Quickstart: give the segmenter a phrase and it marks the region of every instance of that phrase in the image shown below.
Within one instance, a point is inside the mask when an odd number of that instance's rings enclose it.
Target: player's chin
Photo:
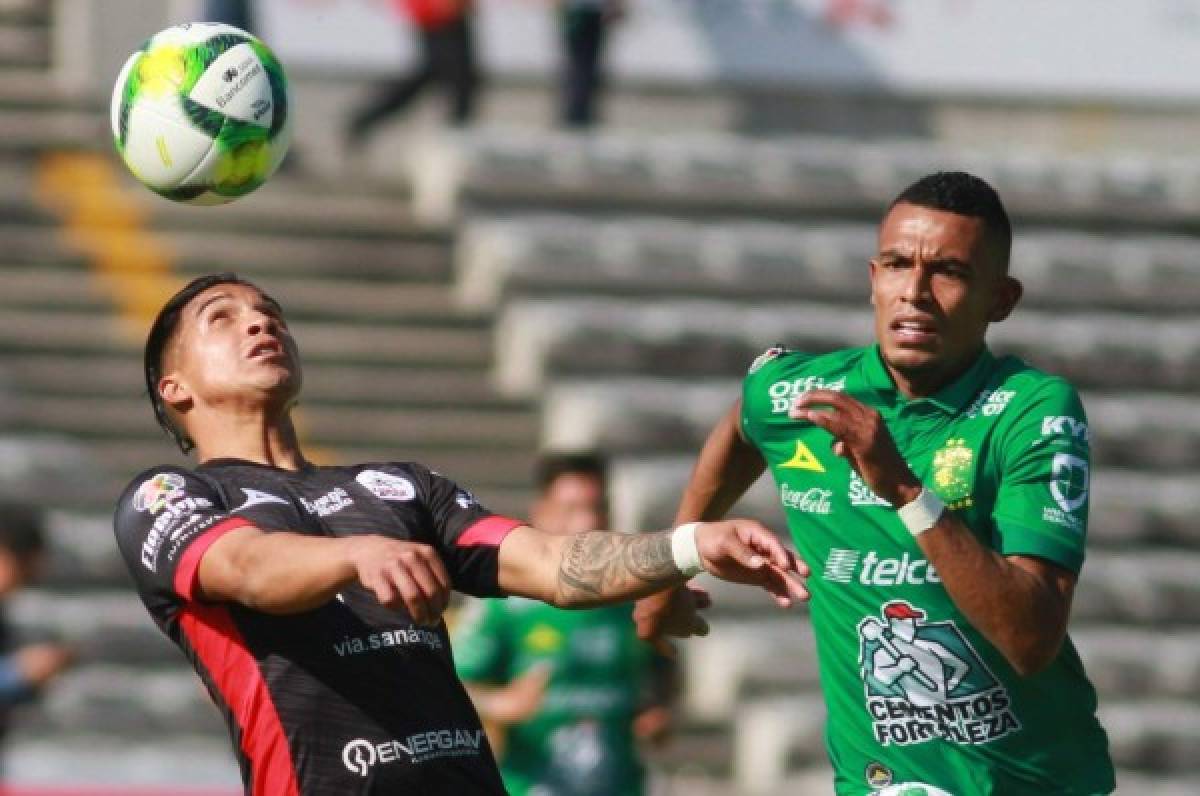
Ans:
[[[885,360],[896,370],[918,372],[937,368],[942,360],[941,348],[935,343],[919,343],[891,341],[884,351]]]

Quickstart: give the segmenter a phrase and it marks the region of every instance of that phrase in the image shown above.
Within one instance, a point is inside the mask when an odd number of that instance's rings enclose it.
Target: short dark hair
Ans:
[[[184,454],[188,453],[194,447],[194,443],[185,432],[172,422],[157,386],[162,374],[162,363],[164,352],[176,333],[183,310],[197,295],[214,286],[224,284],[238,284],[258,288],[254,284],[232,272],[210,274],[195,278],[170,298],[156,316],[148,334],[144,350],[144,372],[147,390],[157,423],[175,442]]]
[[[0,502],[0,549],[6,550],[19,559],[27,560],[43,552],[46,546],[42,513],[28,504],[12,502]]]
[[[1012,229],[1009,217],[999,196],[992,186],[982,179],[969,173],[958,171],[947,171],[933,173],[920,178],[902,191],[887,208],[889,213],[897,204],[904,203],[981,219],[984,223],[986,231],[992,237],[1002,256],[1002,267],[1007,274],[1011,251]]]
[[[534,474],[535,483],[539,493],[545,493],[560,476],[571,474],[595,477],[607,490],[607,461],[602,455],[592,452],[555,453],[542,454],[535,463]]]

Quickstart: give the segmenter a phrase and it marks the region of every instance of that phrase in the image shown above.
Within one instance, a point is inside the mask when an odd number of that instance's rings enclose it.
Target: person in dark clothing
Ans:
[[[166,303],[152,326],[145,349],[145,376],[156,418],[185,452],[196,449],[199,467],[157,466],[135,477],[118,501],[114,522],[118,546],[146,608],[158,626],[187,656],[225,718],[248,795],[261,796],[379,796],[383,794],[504,794],[504,788],[479,718],[455,672],[443,615],[451,588],[478,596],[521,596],[575,609],[623,601],[683,583],[700,571],[765,588],[783,607],[805,597],[801,566],[771,532],[751,520],[691,524],[672,531],[638,534],[591,531],[564,537],[491,512],[456,482],[415,462],[387,461],[318,467],[305,459],[290,415],[303,381],[299,352],[278,302],[232,273],[196,278]]]
[[[256,21],[253,6],[250,0],[204,0],[205,22],[217,22],[233,26],[251,33],[255,33]]]
[[[597,119],[597,105],[604,81],[602,61],[610,27],[624,16],[624,0],[561,0],[561,24],[565,61],[562,72],[561,93],[561,123],[568,128],[584,128],[592,126]]]
[[[473,117],[479,79],[472,28],[472,6],[470,0],[395,0],[394,5],[409,17],[417,31],[420,53],[417,68],[409,74],[381,84],[367,102],[352,113],[347,132],[347,144],[360,145],[380,122],[404,109],[431,83],[436,81],[443,86],[449,97],[448,120],[452,126],[461,127],[469,123]]]
[[[75,653],[69,646],[54,642],[42,642],[17,645],[6,618],[0,613],[0,737],[7,733],[11,708],[34,699],[45,686],[63,672],[74,661]],[[16,503],[0,503],[0,603],[39,576],[46,552],[42,518],[39,512],[25,505]]]

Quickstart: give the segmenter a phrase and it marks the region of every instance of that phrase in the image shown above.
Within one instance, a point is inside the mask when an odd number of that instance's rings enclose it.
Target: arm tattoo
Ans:
[[[680,572],[673,561],[670,533],[629,534],[610,532],[585,532],[573,536],[566,545],[560,564],[558,579],[558,593],[565,604],[598,604],[635,598],[672,584],[679,578]]]

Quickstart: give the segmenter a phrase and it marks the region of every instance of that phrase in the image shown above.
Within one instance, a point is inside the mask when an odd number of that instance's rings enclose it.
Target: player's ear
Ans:
[[[989,322],[999,322],[1005,320],[1017,305],[1023,294],[1023,284],[1017,279],[1005,274],[995,293],[993,304],[989,317]]]
[[[183,412],[190,408],[193,400],[190,390],[185,383],[174,374],[169,374],[159,379],[157,388],[164,403],[176,412]]]
[[[876,260],[873,258],[868,261],[870,299],[871,306],[876,306],[875,291],[874,289],[877,272],[879,266]]]

